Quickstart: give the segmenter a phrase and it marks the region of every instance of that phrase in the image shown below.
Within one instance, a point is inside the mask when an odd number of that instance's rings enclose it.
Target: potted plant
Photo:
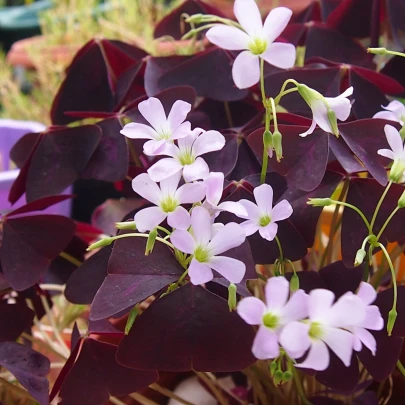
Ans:
[[[187,0],[171,12],[155,29],[180,40],[179,15],[189,24],[183,38],[195,40],[204,35],[212,45],[191,55],[153,56],[120,40],[91,39],[75,56],[52,104],[51,125],[45,132],[24,135],[10,153],[20,172],[8,195],[12,204],[25,194],[27,204],[2,217],[0,335],[1,394],[9,401],[30,400],[45,404],[169,404],[292,404],[401,403],[404,377],[405,293],[399,259],[404,249],[404,106],[399,99],[404,93],[401,54],[378,47],[369,50],[385,59],[380,72],[372,56],[353,36],[371,44],[375,30],[385,38],[379,14],[367,3],[368,20],[360,25],[353,2],[334,3],[328,16],[320,14],[315,5],[296,17],[288,8],[272,8],[263,23],[254,0],[235,0],[234,9],[237,20],[228,20],[219,11],[189,12],[200,0]],[[92,226],[62,216],[37,213],[68,198],[60,193],[80,178],[112,183],[122,199],[97,208]],[[403,20],[391,19],[391,32],[400,34]],[[401,13],[396,3],[386,2],[389,14]]]

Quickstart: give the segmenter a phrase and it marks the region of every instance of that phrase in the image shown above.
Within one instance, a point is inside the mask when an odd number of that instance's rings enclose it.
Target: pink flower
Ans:
[[[277,222],[289,218],[292,214],[293,210],[289,202],[286,199],[281,201],[273,207],[273,190],[271,186],[267,184],[263,184],[255,188],[253,192],[255,198],[256,204],[248,200],[243,199],[238,202],[245,207],[248,213],[248,220],[240,224],[244,229],[247,236],[253,235],[257,230],[264,239],[271,241],[275,238],[278,228]]]
[[[159,153],[166,143],[178,139],[183,138],[190,134],[191,126],[190,122],[184,122],[191,109],[191,105],[189,103],[179,100],[174,103],[167,118],[163,106],[160,100],[151,96],[149,99],[139,103],[138,108],[143,117],[149,122],[151,126],[138,123],[128,123],[120,132],[129,138],[134,139],[150,139],[144,145],[144,153],[147,155],[154,155]]]
[[[300,358],[309,348],[309,353],[303,362],[294,366],[321,371],[328,367],[330,359],[328,346],[348,368],[350,364],[352,353],[355,343],[355,336],[345,328],[363,323],[366,317],[365,307],[360,298],[352,293],[345,294],[334,303],[335,296],[331,291],[324,289],[316,289],[309,292],[308,308],[309,320],[302,322],[291,322],[280,332],[280,343],[291,358]]]
[[[253,344],[252,351],[255,357],[259,359],[271,359],[276,358],[280,355],[279,336],[281,331],[285,325],[293,321],[299,321],[307,317],[308,313],[308,295],[302,290],[296,291],[288,301],[289,293],[289,282],[283,277],[272,277],[267,282],[265,290],[266,305],[260,299],[253,297],[248,297],[241,300],[237,307],[237,311],[244,321],[251,325],[260,325]]]
[[[188,212],[181,204],[189,204],[201,201],[205,196],[205,185],[202,183],[193,183],[185,184],[178,188],[178,186],[181,176],[180,172],[160,182],[160,187],[145,173],[138,175],[132,182],[132,186],[135,192],[145,199],[156,205],[156,207],[150,207],[143,209],[136,213],[134,218],[137,229],[141,232],[154,229],[158,225],[167,218],[168,223],[171,227],[181,229],[187,229],[190,225],[190,216]]]
[[[296,55],[295,48],[292,44],[288,44],[279,42],[275,43],[274,42],[284,30],[290,20],[292,13],[290,9],[283,7],[274,8],[268,15],[263,26],[259,8],[254,0],[236,0],[234,4],[234,13],[243,30],[233,26],[219,25],[209,29],[206,35],[209,41],[218,46],[224,49],[231,50],[243,50],[235,60],[232,71],[232,75],[236,86],[241,89],[250,87],[259,82],[260,74],[259,58],[261,58],[270,64],[280,68],[286,69],[294,66]]]
[[[159,154],[172,156],[169,158],[165,158],[160,160],[151,167],[148,172],[152,180],[156,181],[160,181],[180,171],[181,171],[186,182],[189,182],[200,179],[204,179],[209,173],[209,168],[206,162],[200,156],[204,154],[222,149],[225,144],[225,138],[217,131],[213,130],[207,131],[197,128],[189,135],[177,141],[178,146],[172,143],[167,143]]]
[[[200,205],[192,209],[191,218],[191,231],[175,230],[171,235],[170,239],[172,244],[180,251],[188,254],[193,255],[188,271],[191,282],[195,285],[206,283],[213,279],[213,274],[212,269],[216,271],[232,283],[238,283],[242,281],[246,271],[245,263],[233,258],[219,255],[231,249],[241,245],[245,240],[245,235],[243,230],[237,223],[229,223],[222,227],[213,227],[211,218],[209,212]]]
[[[386,111],[381,111],[377,113],[373,116],[373,118],[377,118],[389,120],[393,121],[398,122],[403,126],[405,122],[405,105],[399,101],[397,100],[393,100],[395,101],[390,102],[386,107],[382,106]]]

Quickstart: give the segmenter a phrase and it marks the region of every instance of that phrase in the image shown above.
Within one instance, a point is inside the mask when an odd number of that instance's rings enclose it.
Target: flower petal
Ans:
[[[266,304],[268,311],[273,312],[273,311],[277,312],[281,310],[287,302],[289,294],[289,282],[284,277],[280,276],[281,277],[271,277],[267,282],[265,288],[265,292]]]
[[[120,132],[122,134],[129,138],[134,139],[154,139],[158,136],[157,135],[155,130],[149,126],[143,124],[135,123],[129,123],[124,126]]]
[[[394,152],[392,150],[388,149],[379,149],[377,152],[378,154],[387,158],[390,159],[394,160],[395,159]]]
[[[263,29],[263,33],[266,39],[271,43],[275,41],[279,37],[286,27],[292,16],[292,12],[289,8],[283,7],[278,7],[273,9],[272,9],[266,18],[264,24]]]
[[[251,37],[257,35],[261,34],[263,25],[262,20],[259,9],[255,1],[256,0],[235,0],[234,7],[234,13],[236,18],[243,28]]]
[[[259,57],[253,54],[249,51],[242,51],[236,58],[233,65],[232,70],[232,75],[235,85],[240,89],[245,89],[250,87],[258,83],[260,79],[260,74]]]
[[[330,357],[327,347],[324,342],[319,340],[317,341],[313,341],[309,352],[304,362],[295,365],[295,367],[305,368],[312,369],[318,371],[322,371],[328,368]]]
[[[221,172],[211,172],[205,180],[206,190],[206,198],[209,204],[213,206],[217,206],[222,196],[223,190],[224,178],[224,174]]]
[[[288,69],[293,67],[295,63],[296,57],[296,50],[294,45],[287,43],[276,42],[278,43],[273,43],[268,46],[265,52],[260,55],[266,62],[276,67],[283,69]]]
[[[375,118],[389,120],[402,123],[402,122],[396,115],[396,114],[390,111],[382,111],[378,112],[371,118]],[[122,134],[122,131],[121,132]]]
[[[315,129],[316,125],[316,122],[313,118],[311,125],[308,130],[303,133],[299,134],[299,136],[303,137],[307,137],[305,136],[312,134]]]
[[[386,136],[388,142],[393,152],[395,157],[401,157],[403,150],[403,142],[398,130],[394,127],[390,125],[385,125],[384,129]]]
[[[224,25],[218,25],[211,28],[207,31],[206,36],[209,41],[215,45],[221,48],[228,50],[240,50],[247,49],[250,39],[248,35],[244,32],[236,27],[232,27]]]
[[[180,124],[184,122],[187,116],[191,109],[191,104],[181,100],[177,100],[173,105],[169,114],[167,118],[167,121],[171,130],[173,131],[180,126]]]
[[[143,173],[135,177],[132,181],[132,186],[133,190],[143,198],[155,204],[155,205],[159,205],[161,197],[161,191],[157,184],[150,177],[147,173]]]
[[[243,299],[238,303],[237,308],[237,312],[242,319],[247,323],[251,325],[261,325],[263,316],[266,311],[266,307],[264,303],[259,299],[255,297],[248,297]]]
[[[178,139],[177,143],[179,149],[179,153],[183,152],[189,153],[191,150],[192,146],[197,138],[200,132],[200,129],[194,129],[194,130],[190,132],[190,134],[185,137]]]
[[[348,331],[336,328],[327,328],[326,333],[322,337],[322,339],[329,347],[342,361],[347,368],[350,365],[353,348],[354,342],[354,338],[352,334]]]
[[[366,316],[365,306],[360,299],[355,294],[349,293],[351,294],[346,294],[340,297],[328,312],[327,317],[328,318],[323,321],[330,326],[338,328],[339,327],[349,327],[347,326],[357,325],[365,320]]]
[[[201,245],[206,246],[209,242],[211,238],[212,226],[212,222],[211,217],[208,211],[204,208],[200,206],[197,206],[193,208],[191,216],[191,223],[193,235],[197,245]]]
[[[272,211],[273,197],[273,190],[271,186],[267,184],[262,184],[254,189],[253,192],[256,202],[261,214],[265,213],[271,215]]]
[[[303,319],[308,317],[308,305],[309,297],[303,290],[299,290],[293,293],[291,297],[287,303],[284,307],[282,311],[283,317],[283,322],[288,323],[294,321],[299,321]]]
[[[162,211],[159,207],[148,207],[137,212],[134,218],[137,228],[140,232],[144,232],[149,231],[153,229],[161,223],[163,222],[167,215],[167,214]]]
[[[204,182],[196,182],[194,183],[187,183],[183,185],[176,191],[175,196],[181,204],[189,204],[202,201],[205,196],[205,190],[206,190]]]
[[[247,211],[243,205],[237,202],[230,201],[226,201],[218,205],[218,208],[222,211],[226,211],[234,214],[242,218],[247,216]]]
[[[346,121],[350,114],[351,108],[351,103],[349,99],[342,97],[337,97],[333,98],[325,97],[325,98],[329,106],[335,113],[337,118],[341,121]]]
[[[327,107],[324,101],[322,100],[316,100],[311,106],[311,107],[313,113],[313,117],[319,127],[323,130],[328,133],[333,133],[333,130],[330,123],[327,113]]]
[[[160,187],[162,194],[162,198],[173,197],[176,195],[177,188],[181,178],[181,171],[177,171],[177,172],[161,181],[160,183]],[[179,203],[181,203],[180,200]]]
[[[191,254],[193,254],[194,250],[196,244],[194,239],[190,233],[184,230],[176,230],[170,235],[170,240],[174,247],[184,253]]]
[[[293,211],[293,209],[290,203],[286,200],[282,200],[273,207],[271,217],[273,222],[280,221],[288,218],[292,215]]]
[[[386,107],[382,106],[382,107],[387,110],[395,113],[399,119],[402,114],[402,116],[405,115],[405,105],[401,102],[398,100],[392,100]]]
[[[155,156],[161,154],[165,149],[166,151],[166,145],[167,141],[165,140],[158,140],[160,141],[154,140],[150,140],[146,142],[145,142],[143,146],[143,151],[145,155],[150,156]]]
[[[225,138],[222,134],[217,131],[213,130],[209,130],[201,134],[195,141],[192,147],[193,153],[197,156],[207,153],[220,150],[224,147],[225,143]]]
[[[219,230],[217,234],[213,237],[208,246],[213,256],[220,254],[240,245],[244,242],[246,237],[245,232],[242,227],[235,223],[231,222],[226,224],[223,228]]]
[[[186,137],[190,135],[191,131],[191,123],[188,121],[181,123],[176,129],[172,131],[170,139],[173,140],[181,139]]]
[[[259,230],[260,228],[256,221],[251,220],[247,220],[239,224],[243,229],[245,233],[246,236],[249,236],[253,234]]]
[[[209,260],[209,265],[226,279],[232,283],[240,283],[245,275],[246,269],[245,264],[241,261],[234,258],[223,256],[214,256]]]
[[[176,159],[172,158],[165,158],[158,161],[147,170],[148,173],[151,179],[156,182],[159,182],[167,178],[172,176],[183,169],[181,165]]]
[[[363,328],[359,327],[353,327],[353,332],[356,338],[363,344],[372,352],[373,356],[375,355],[377,347],[377,343],[374,337],[370,332]],[[360,351],[361,349],[361,345],[360,343],[360,348],[356,347],[355,351]]]
[[[251,201],[246,199],[243,199],[238,201],[239,204],[243,205],[247,212],[248,213],[247,217],[241,217],[244,218],[248,218],[252,220],[258,221],[260,215],[260,211],[258,206]]]
[[[356,294],[361,300],[365,305],[369,305],[373,303],[377,297],[377,294],[374,288],[371,284],[362,281],[360,284],[359,288],[356,293]]]
[[[373,305],[371,306],[366,307],[365,312],[366,310],[366,316],[364,320],[356,325],[367,329],[376,330],[381,330],[384,326],[384,321],[381,315],[380,310],[377,306]]]
[[[158,132],[167,127],[167,123],[166,116],[163,106],[160,100],[154,97],[150,97],[150,98],[138,104],[138,109],[144,118],[151,124],[154,129]]]
[[[278,230],[278,226],[277,223],[272,223],[274,222],[270,223],[267,226],[263,227],[259,227],[259,232],[262,238],[267,240],[270,241],[274,240]]]
[[[178,206],[174,211],[168,214],[167,218],[169,226],[173,228],[182,230],[186,230],[189,228],[190,224],[191,221],[189,212],[183,207],[182,206]]]
[[[286,351],[289,356],[293,358],[297,358],[302,357],[309,348],[311,346],[311,342],[309,336],[309,331],[310,325],[307,323],[298,322],[294,321],[289,323],[282,329],[279,337],[279,341],[281,345]]]
[[[308,306],[308,310],[309,318],[313,321],[323,320],[328,318],[329,312],[335,298],[334,293],[328,290],[324,289],[313,289],[309,294]]]
[[[190,278],[191,283],[195,285],[198,285],[206,283],[212,280],[213,276],[212,270],[211,270],[210,266],[204,263],[201,263],[197,261],[197,260],[193,258],[191,262],[188,270],[188,274]]]
[[[209,172],[209,168],[205,160],[200,157],[196,157],[198,158],[191,164],[187,165],[184,166],[183,171],[183,177],[186,182],[190,182],[201,179],[205,179],[208,176]]]
[[[264,326],[260,326],[254,340],[252,348],[252,352],[255,357],[260,360],[273,359],[279,357],[280,351],[277,334],[270,329]]]

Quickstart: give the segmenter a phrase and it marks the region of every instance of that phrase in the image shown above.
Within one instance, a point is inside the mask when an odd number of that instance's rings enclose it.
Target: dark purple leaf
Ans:
[[[129,334],[123,338],[117,353],[117,360],[122,364],[128,367],[147,370],[188,371],[193,369],[199,371],[234,371],[244,369],[255,361],[251,353],[251,347],[254,335],[253,329],[248,325],[234,312],[230,312],[226,301],[200,286],[194,286],[190,283],[153,302],[147,310],[137,318]]]
[[[330,158],[334,156],[342,168],[344,172],[351,174],[354,173],[364,171],[364,167],[359,161],[354,154],[349,148],[342,138],[342,137],[329,136]]]
[[[95,321],[89,320],[88,328],[88,332],[89,334],[104,335],[115,335],[121,337],[123,336],[124,332],[117,328],[108,321],[109,320],[105,320]]]
[[[21,303],[15,304],[9,304],[5,301],[0,301],[0,342],[8,341],[12,341],[18,338],[22,332],[31,326],[34,316],[34,312],[25,305]]]
[[[10,152],[10,156],[11,160],[15,163],[17,167],[21,169],[23,167],[25,162],[30,155],[37,142],[40,137],[41,133],[28,133],[22,137],[15,143]]]
[[[309,400],[310,401],[312,405],[342,405],[345,403],[339,400],[327,397],[317,396],[314,397],[310,397]]]
[[[368,391],[364,392],[360,395],[354,400],[354,405],[377,405],[379,404],[378,397],[376,393],[372,391]]]
[[[255,155],[245,139],[241,139],[238,149],[236,164],[232,170],[229,176],[228,175],[229,180],[239,181],[247,176],[253,175],[261,172],[261,166],[258,159]]]
[[[20,207],[8,213],[7,216],[9,218],[13,216],[31,212],[36,211],[40,211],[44,210],[53,205],[64,201],[68,199],[74,198],[74,195],[56,195],[47,197],[31,202]]]

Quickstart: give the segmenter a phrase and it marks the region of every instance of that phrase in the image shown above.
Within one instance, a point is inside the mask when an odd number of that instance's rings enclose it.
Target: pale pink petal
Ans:
[[[330,291],[325,289],[313,289],[309,294],[308,306],[308,310],[309,318],[314,321],[323,320],[328,317],[329,312],[335,298],[334,294]]]
[[[211,216],[208,211],[204,208],[200,206],[197,206],[193,208],[191,216],[191,224],[194,237],[197,245],[201,245],[206,246],[209,242],[211,238],[212,226]]]
[[[162,145],[163,146],[159,148],[158,153],[150,153],[149,156],[168,155],[166,156],[176,157],[178,154],[179,150],[177,146],[173,143],[169,141],[164,141],[163,139],[163,143],[161,140]]]
[[[362,350],[362,343],[360,339],[354,334],[353,335],[353,350],[358,352]]]
[[[274,222],[283,220],[288,218],[292,215],[293,211],[293,209],[290,203],[286,200],[282,200],[274,206],[272,211],[271,218]]]
[[[206,162],[201,157],[197,157],[197,159],[193,163],[189,165],[185,165],[183,169],[183,177],[186,182],[189,182],[201,179],[205,179],[209,174],[209,168]]]
[[[247,217],[243,216],[242,218],[248,218],[252,220],[258,221],[260,215],[260,211],[257,205],[255,204],[251,201],[246,199],[243,199],[238,201],[239,204],[243,205],[243,206],[246,210],[248,214]]]
[[[172,158],[165,158],[160,160],[150,167],[147,171],[151,179],[156,182],[160,182],[166,178],[169,177],[182,170],[183,167],[181,165],[176,159]]]
[[[260,360],[273,359],[278,357],[280,353],[277,334],[270,329],[262,325],[259,328],[254,340],[252,348],[252,352],[255,357]]]
[[[405,115],[405,105],[399,101],[397,100],[392,100],[386,107],[382,106],[382,108],[394,112],[398,117],[401,115]]]
[[[299,136],[303,137],[307,137],[305,136],[312,134],[315,129],[316,125],[316,122],[313,118],[311,125],[308,130],[303,133],[299,134]]]
[[[362,281],[356,294],[362,301],[365,305],[369,305],[373,303],[377,297],[377,294],[374,288],[371,284]]]
[[[213,206],[217,206],[222,196],[223,190],[224,178],[224,174],[221,172],[211,172],[205,180],[206,188],[206,198],[208,202]]]
[[[206,190],[204,182],[196,182],[194,183],[187,183],[183,185],[176,191],[175,196],[181,204],[189,204],[202,201],[205,197],[205,190]]]
[[[234,214],[239,217],[247,217],[247,211],[243,205],[237,202],[230,201],[226,201],[220,204],[216,207],[222,211],[226,211]]]
[[[232,75],[235,85],[240,89],[245,89],[250,87],[258,83],[260,79],[260,74],[259,57],[253,54],[249,51],[242,51],[236,58],[233,65],[232,70]]]
[[[262,184],[254,189],[253,192],[256,202],[261,214],[265,213],[271,215],[272,211],[273,197],[273,190],[271,186],[267,184]]]
[[[184,138],[190,135],[191,131],[191,124],[189,121],[185,121],[187,122],[184,122],[178,127],[174,130],[172,131],[170,139],[173,140]]]
[[[133,123],[129,123],[124,126],[120,132],[122,134],[129,138],[134,139],[155,139],[157,135],[155,130],[149,126],[143,124]]]
[[[134,218],[137,229],[141,232],[149,231],[153,229],[161,223],[163,222],[167,215],[167,214],[162,211],[159,207],[149,207],[141,210],[136,213]]]
[[[341,98],[346,98],[352,95],[353,93],[353,86],[351,86],[342,93],[338,96],[336,97]]]
[[[173,228],[183,230],[187,230],[190,226],[191,221],[189,212],[183,207],[182,206],[178,206],[174,211],[169,213],[167,217],[168,225],[172,227]]]
[[[294,45],[287,43],[276,42],[278,43],[273,43],[268,46],[265,52],[260,55],[266,62],[276,67],[283,69],[288,69],[293,67],[295,63],[296,57],[296,50]]]
[[[324,332],[322,339],[335,354],[339,357],[346,367],[350,365],[353,348],[354,340],[352,333],[342,329],[332,328],[327,328]]]
[[[295,367],[312,369],[318,371],[322,371],[326,369],[329,365],[330,358],[328,349],[325,343],[319,340],[317,341],[313,341],[307,357],[303,362],[295,365]]]
[[[397,122],[402,122],[396,115],[396,114],[390,111],[379,111],[381,112],[377,112],[372,118],[375,118],[389,120]],[[122,134],[122,131],[121,132]]]
[[[150,98],[138,104],[138,109],[142,115],[152,126],[159,133],[163,129],[167,127],[166,115],[162,104],[160,100],[151,96]]]
[[[283,323],[288,323],[294,321],[299,321],[303,319],[308,317],[308,305],[309,297],[303,290],[299,290],[294,292],[289,300],[282,310]]]
[[[278,227],[277,223],[270,222],[267,226],[263,227],[259,227],[259,232],[262,238],[267,240],[270,241],[274,240],[278,230]]]
[[[386,136],[388,142],[393,152],[395,157],[401,157],[403,149],[403,142],[401,136],[396,128],[390,125],[385,125],[384,129]]]
[[[170,240],[174,247],[182,252],[189,254],[193,254],[194,250],[196,244],[194,239],[190,233],[184,230],[176,230],[170,235]]]
[[[237,19],[240,24],[244,29],[251,37],[257,35],[261,34],[263,25],[259,9],[255,1],[256,0],[235,0],[234,7],[234,13]]]
[[[166,145],[167,141],[165,140],[158,140],[160,141],[154,140],[148,140],[143,146],[143,151],[145,155],[150,156],[155,156],[161,154],[166,148],[165,144]]]
[[[378,154],[387,158],[390,159],[394,160],[395,158],[395,156],[392,150],[388,149],[381,149],[377,151]]]
[[[319,127],[323,130],[328,133],[333,133],[333,132],[327,113],[327,106],[323,100],[317,100],[311,106],[313,114],[313,117]]]
[[[311,347],[311,342],[308,333],[309,333],[310,325],[307,323],[293,321],[289,323],[282,329],[280,334],[279,339],[281,345],[286,351],[289,356],[293,358],[298,358],[304,355],[304,353]]]
[[[161,197],[161,191],[157,184],[150,177],[147,173],[143,173],[135,177],[132,181],[132,186],[133,190],[143,198],[155,204],[155,205],[159,205]]]
[[[374,330],[381,330],[384,326],[384,321],[381,315],[380,311],[378,307],[374,305],[373,305],[366,307],[365,312],[366,310],[366,315],[364,320],[356,325],[367,329]]]
[[[260,227],[257,223],[257,221],[249,220],[248,220],[239,224],[243,229],[245,233],[246,236],[249,236],[253,234],[259,230],[260,228]]]
[[[177,171],[177,172],[161,181],[160,183],[160,187],[162,194],[162,198],[173,197],[176,195],[177,188],[181,178],[181,171]],[[181,204],[180,200],[179,203]]]
[[[355,336],[360,342],[360,348],[358,347],[358,343],[356,342],[357,343],[355,348],[353,348],[357,351],[361,351],[361,343],[363,344],[371,351],[373,355],[375,355],[377,347],[377,343],[374,337],[370,332],[363,328],[359,327],[353,327],[353,332]]]
[[[228,50],[240,50],[247,49],[250,39],[248,35],[244,32],[238,28],[224,25],[218,25],[211,28],[207,31],[206,36],[209,41],[215,45],[221,48]]]
[[[210,266],[204,263],[201,263],[197,261],[197,260],[193,258],[191,262],[188,270],[188,274],[190,278],[191,283],[195,285],[198,285],[206,283],[212,280],[213,276],[212,270],[211,270]]]
[[[226,279],[232,283],[240,283],[245,275],[246,269],[245,264],[241,261],[230,257],[222,256],[215,256],[210,259],[209,264],[211,267],[213,269],[223,276]]]
[[[191,104],[181,100],[177,100],[173,105],[169,114],[167,118],[167,121],[171,130],[173,131],[183,123],[191,109]]]
[[[188,154],[191,150],[192,146],[200,132],[195,130],[192,130],[190,134],[185,137],[178,139],[177,143],[178,145],[179,151],[186,152],[187,150]]]
[[[220,150],[224,147],[225,143],[225,137],[219,132],[214,130],[210,130],[203,133],[196,139],[192,147],[193,153],[197,156],[211,152]]]
[[[214,223],[212,224],[211,233],[211,240],[225,225],[222,223]]]
[[[286,27],[292,16],[292,12],[289,8],[283,7],[278,7],[273,9],[272,9],[268,15],[265,20],[263,29],[263,33],[266,39],[271,43],[275,41],[279,37]]]
[[[351,103],[349,99],[343,97],[329,98],[327,97],[325,98],[330,108],[334,111],[337,118],[341,121],[346,121],[350,114],[351,108]]]
[[[334,305],[330,309],[327,315],[327,319],[324,319],[324,322],[333,327],[345,327],[358,324],[365,320],[366,316],[365,306],[360,299],[355,294],[349,293],[351,294],[346,294],[340,297]]]
[[[287,301],[289,296],[289,282],[284,277],[280,276],[281,277],[273,277],[268,280],[265,287],[265,291],[266,305],[269,311],[271,312],[275,311],[276,312],[280,311],[283,308]]]
[[[247,323],[251,325],[261,325],[263,316],[266,311],[266,307],[264,303],[259,299],[255,297],[248,297],[243,299],[238,303],[237,308],[237,312],[242,319]]]
[[[235,223],[231,222],[226,224],[212,239],[208,246],[213,256],[220,254],[238,246],[239,246],[244,242],[246,237],[245,232],[242,227]]]

